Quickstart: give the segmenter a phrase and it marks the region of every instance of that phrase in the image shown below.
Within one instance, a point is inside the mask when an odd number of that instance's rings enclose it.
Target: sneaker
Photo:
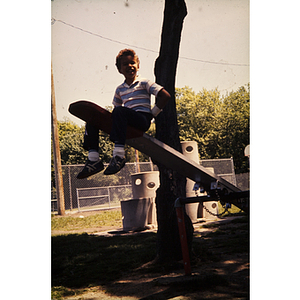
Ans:
[[[96,161],[96,162],[88,160],[87,161],[84,167],[81,172],[77,175],[77,179],[83,179],[95,174],[103,170],[104,168],[103,162],[100,160]]]
[[[121,158],[118,156],[114,156],[110,161],[109,165],[108,166],[104,172],[105,175],[110,175],[114,174],[118,172],[125,166],[126,160],[125,158]]]

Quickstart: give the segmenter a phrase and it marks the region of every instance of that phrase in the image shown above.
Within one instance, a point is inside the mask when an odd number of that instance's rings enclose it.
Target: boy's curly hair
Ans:
[[[118,70],[120,71],[121,65],[121,60],[123,56],[127,56],[129,55],[133,56],[136,60],[138,64],[140,63],[139,59],[137,55],[134,50],[130,49],[124,49],[122,50],[118,53],[118,54],[116,58],[116,64],[115,64]]]

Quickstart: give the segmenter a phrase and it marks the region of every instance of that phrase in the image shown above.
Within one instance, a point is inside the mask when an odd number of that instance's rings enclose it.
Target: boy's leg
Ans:
[[[99,160],[99,130],[95,128],[95,127],[88,123],[87,122],[85,129],[84,139],[83,148],[88,151],[89,151],[88,156],[88,158],[89,160],[94,162]]]
[[[113,156],[108,167],[104,172],[104,174],[108,175],[116,173],[124,167],[125,163],[125,152],[124,148],[125,144],[126,136],[127,125],[130,125],[143,131],[146,131],[150,127],[152,116],[151,114],[137,112],[131,109],[125,107],[119,106],[120,107],[115,107],[112,113],[112,129],[110,139],[115,143],[115,147],[113,152]]]
[[[151,124],[152,114],[148,113],[137,112],[131,109],[125,107],[119,106],[120,107],[115,107],[112,113],[112,128],[110,138],[114,143],[119,144],[125,145],[127,125],[130,125],[145,132],[148,130]]]
[[[88,123],[87,123],[85,127],[85,131],[84,138],[83,148],[88,151],[92,149],[98,152],[99,150],[99,130],[95,128],[95,127]]]
[[[84,167],[81,171],[77,176],[78,179],[81,179],[86,178],[99,172],[103,170],[104,168],[103,162],[99,159],[99,130],[95,128],[91,125],[90,124],[86,124],[86,128],[85,130],[83,147],[84,149],[89,151],[88,155],[88,159]]]

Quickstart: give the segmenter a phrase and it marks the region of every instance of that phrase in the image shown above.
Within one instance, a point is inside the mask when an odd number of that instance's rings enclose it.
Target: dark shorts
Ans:
[[[125,145],[127,124],[141,130],[144,132],[148,130],[151,124],[151,121],[153,117],[151,113],[142,112],[138,112],[128,108],[121,106],[117,106],[119,107],[115,107],[112,113],[112,128],[110,138],[115,144]],[[86,124],[86,129],[85,131],[83,148],[86,150],[90,150],[92,149],[98,151],[99,149],[99,130],[95,128],[90,124]]]

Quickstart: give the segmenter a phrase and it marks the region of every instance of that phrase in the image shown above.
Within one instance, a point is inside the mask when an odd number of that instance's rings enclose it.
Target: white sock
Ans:
[[[116,145],[113,151],[113,157],[118,156],[121,158],[124,158],[125,156],[125,151],[124,147],[118,147],[120,146],[116,147]]]
[[[89,151],[88,155],[88,159],[91,161],[98,161],[99,159],[99,153],[97,151],[93,150],[91,151]]]

